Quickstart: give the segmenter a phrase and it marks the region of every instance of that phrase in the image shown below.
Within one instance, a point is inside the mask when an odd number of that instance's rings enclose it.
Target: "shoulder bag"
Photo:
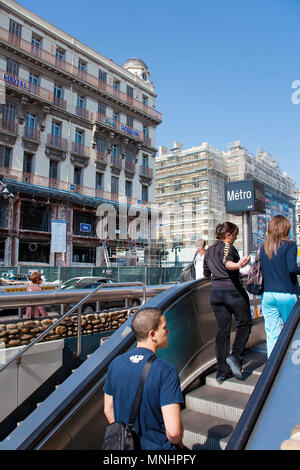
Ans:
[[[123,422],[114,422],[108,425],[106,428],[104,439],[102,446],[102,450],[139,450],[140,448],[139,438],[135,432],[134,427],[136,416],[139,410],[142,398],[144,382],[152,364],[156,357],[157,356],[151,356],[146,363],[143,369],[140,381],[132,408],[129,422],[126,426]]]
[[[192,262],[181,271],[180,278],[181,281],[184,282],[195,280],[196,275],[195,264],[195,259],[197,255],[197,251]]]

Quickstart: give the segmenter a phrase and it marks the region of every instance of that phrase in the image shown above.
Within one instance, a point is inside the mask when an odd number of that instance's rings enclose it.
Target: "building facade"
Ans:
[[[228,220],[237,224],[240,229],[240,235],[235,245],[241,253],[243,247],[242,222],[241,217],[226,213],[224,188],[227,181],[235,181],[255,178],[264,183],[266,196],[266,214],[251,216],[251,251],[255,251],[260,240],[264,237],[267,225],[271,217],[277,213],[285,215],[291,220],[293,228],[293,237],[295,237],[295,196],[296,186],[294,181],[280,170],[278,161],[265,151],[261,150],[256,155],[252,155],[239,141],[228,146],[228,152],[220,151],[205,142],[199,146],[184,150],[181,144],[174,142],[173,148],[169,151],[166,147],[159,147],[159,154],[156,160],[156,200],[162,209],[162,218],[158,227],[158,239],[165,252],[167,249],[171,261],[187,261],[191,260],[195,251],[195,241],[199,238],[206,239],[209,245],[215,242],[215,228],[218,223]]]
[[[156,127],[162,122],[162,116],[155,108],[156,93],[146,64],[138,58],[130,59],[120,66],[11,0],[2,0],[0,4],[1,12],[0,35],[0,78],[6,95],[1,107],[0,134],[0,175],[15,198],[1,199],[0,263],[9,266],[34,263],[49,265],[104,265],[105,249],[111,263],[119,259],[134,265],[138,256],[146,261],[151,251],[148,234],[142,233],[137,226],[129,235],[123,224],[130,225],[142,210],[146,211],[148,224],[150,223],[152,206],[155,201],[155,183]],[[53,220],[66,222],[66,252],[56,253],[51,250],[51,228]],[[102,230],[102,240],[96,225],[106,217],[110,207],[115,219],[113,225],[114,233]],[[106,211],[97,210],[101,204],[107,204]],[[150,231],[148,225],[144,232]]]

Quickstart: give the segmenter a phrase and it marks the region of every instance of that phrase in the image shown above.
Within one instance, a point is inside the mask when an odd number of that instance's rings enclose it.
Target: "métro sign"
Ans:
[[[248,180],[243,180],[225,183],[225,197],[226,213],[233,213],[236,215],[240,215],[244,212],[251,212],[252,215],[255,214],[265,213],[265,188],[264,184],[254,179],[246,179]]]

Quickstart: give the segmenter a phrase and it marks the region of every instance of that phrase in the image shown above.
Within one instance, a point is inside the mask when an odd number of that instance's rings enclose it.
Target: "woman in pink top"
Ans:
[[[27,292],[34,292],[41,291],[40,285],[42,281],[42,277],[40,273],[39,272],[35,272],[31,275],[30,279],[32,283],[27,289]],[[39,306],[35,307],[28,307],[26,308],[26,312],[24,318],[32,318],[32,308],[33,310],[33,316],[34,318],[38,318],[39,316],[43,317],[47,316],[47,312],[43,306]]]

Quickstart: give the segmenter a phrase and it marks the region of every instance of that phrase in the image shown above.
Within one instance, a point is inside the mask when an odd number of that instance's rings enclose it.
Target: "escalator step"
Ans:
[[[222,419],[186,409],[183,410],[181,415],[184,428],[183,442],[185,446],[192,450],[223,450],[226,446],[231,435],[237,423],[231,421]]]
[[[185,400],[186,408],[197,412],[232,421],[238,421],[251,395],[247,393],[242,393],[231,390],[222,389],[221,387],[216,387],[208,385],[205,385],[187,394]]]
[[[253,391],[259,379],[260,375],[258,374],[250,374],[248,377],[246,370],[243,374],[246,380],[244,381],[239,380],[234,377],[228,379],[220,384],[216,380],[216,372],[213,373],[206,377],[206,384],[211,386],[218,387],[223,389],[235,391],[243,393],[251,394]]]

